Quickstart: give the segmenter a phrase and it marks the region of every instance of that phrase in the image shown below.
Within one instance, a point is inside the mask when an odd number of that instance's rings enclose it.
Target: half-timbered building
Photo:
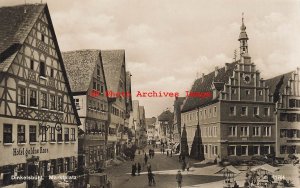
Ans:
[[[77,160],[77,127],[80,123],[72,96],[63,62],[47,5],[43,4],[34,4],[0,8],[0,103],[0,176],[2,180],[0,183],[0,187],[18,183],[25,184],[25,182],[12,180],[11,175],[21,176],[58,174],[74,170]],[[37,181],[27,181],[27,187],[36,187]]]
[[[104,162],[107,158],[105,148],[106,125],[108,127],[108,102],[107,97],[105,94],[106,88],[106,84],[100,50],[79,50],[77,51],[63,52],[63,58],[71,88],[75,103],[82,125],[80,126],[83,131],[83,134],[79,136],[79,164],[84,166],[91,170],[96,170],[104,167]]]

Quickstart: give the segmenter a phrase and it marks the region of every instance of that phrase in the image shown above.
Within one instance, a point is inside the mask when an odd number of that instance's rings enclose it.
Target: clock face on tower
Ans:
[[[244,77],[244,82],[247,84],[249,84],[251,80],[250,75],[249,74],[245,74]]]

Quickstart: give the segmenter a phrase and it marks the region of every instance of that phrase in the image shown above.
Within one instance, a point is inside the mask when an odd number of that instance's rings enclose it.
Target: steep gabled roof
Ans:
[[[70,84],[72,92],[86,92],[89,88],[94,71],[96,67],[97,61],[100,60],[100,50],[77,50],[79,51],[75,51],[63,52],[62,54]]]
[[[167,110],[163,112],[158,116],[158,121],[169,121],[173,119],[173,114],[174,113],[170,112],[170,110]]]
[[[62,73],[66,83],[66,87],[69,94],[70,100],[78,126],[81,124],[72,95],[71,94],[71,90],[67,76],[61,53],[59,47],[54,29],[47,4],[26,4],[28,5],[23,5],[8,7],[1,7],[0,10],[0,72],[6,72],[12,63],[16,55],[21,47],[28,36],[32,28],[36,22],[40,14],[44,11],[48,21],[49,21],[49,29],[52,34],[54,45],[56,49],[59,62],[62,69]]]
[[[8,7],[1,7],[0,10],[0,72],[6,72],[10,66],[15,56],[27,37],[33,26],[41,13],[47,5],[43,4],[32,4],[28,5],[23,5]]]
[[[288,85],[288,81],[291,77],[292,79],[292,75],[294,71],[293,71],[286,73],[266,80],[265,81],[265,85],[269,87],[270,91],[270,94],[273,95],[275,91],[277,85],[280,81],[282,77],[283,76],[284,76],[283,80],[283,84],[281,86],[279,90],[280,93],[283,93],[284,88]]]
[[[227,70],[223,67],[219,69],[218,68],[218,73],[216,77],[215,75],[215,71],[212,72],[206,75],[202,78],[196,79],[190,91],[191,92],[213,92],[212,85],[214,83],[217,90],[219,91],[223,89],[224,84],[228,82],[230,77],[233,75],[233,71],[238,62],[232,62],[234,63],[227,64]],[[215,102],[218,101],[218,98],[214,99],[212,95],[209,97],[202,97],[204,98],[196,97],[187,97],[185,101],[181,110],[182,112],[186,112],[187,111],[192,110],[201,106],[207,105]]]
[[[102,52],[101,50],[102,60],[103,64],[104,72],[107,82],[107,90],[110,90],[114,92],[119,92],[118,88],[119,86],[119,80],[121,75],[122,65],[124,65],[125,61],[125,50],[103,50]]]

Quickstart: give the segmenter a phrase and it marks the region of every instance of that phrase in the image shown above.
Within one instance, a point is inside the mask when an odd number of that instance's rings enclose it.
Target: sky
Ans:
[[[216,66],[221,67],[226,63],[232,62],[235,49],[239,50],[238,38],[240,31],[242,12],[244,12],[244,19],[249,39],[249,53],[264,79],[288,72],[300,67],[300,10],[300,0],[169,0],[47,0],[41,2],[48,4],[53,24],[61,51],[66,51],[84,49],[125,49],[126,57],[126,69],[132,73],[132,91],[133,99],[137,99],[145,107],[146,117],[158,116],[166,108],[173,110],[174,98],[169,97],[155,98],[147,97],[143,98],[135,96],[137,92],[158,91],[179,92],[181,96],[185,96],[185,91],[190,89],[196,78],[213,71]],[[0,0],[0,6],[7,6],[19,4],[24,4],[25,0]],[[41,0],[26,0],[27,3],[40,3]]]

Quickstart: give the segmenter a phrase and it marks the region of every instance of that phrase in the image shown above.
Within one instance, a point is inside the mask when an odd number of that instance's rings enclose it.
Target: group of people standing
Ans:
[[[150,159],[154,157],[155,151],[154,153],[154,149],[149,149],[149,157]],[[145,155],[146,155],[146,154],[145,153]]]

